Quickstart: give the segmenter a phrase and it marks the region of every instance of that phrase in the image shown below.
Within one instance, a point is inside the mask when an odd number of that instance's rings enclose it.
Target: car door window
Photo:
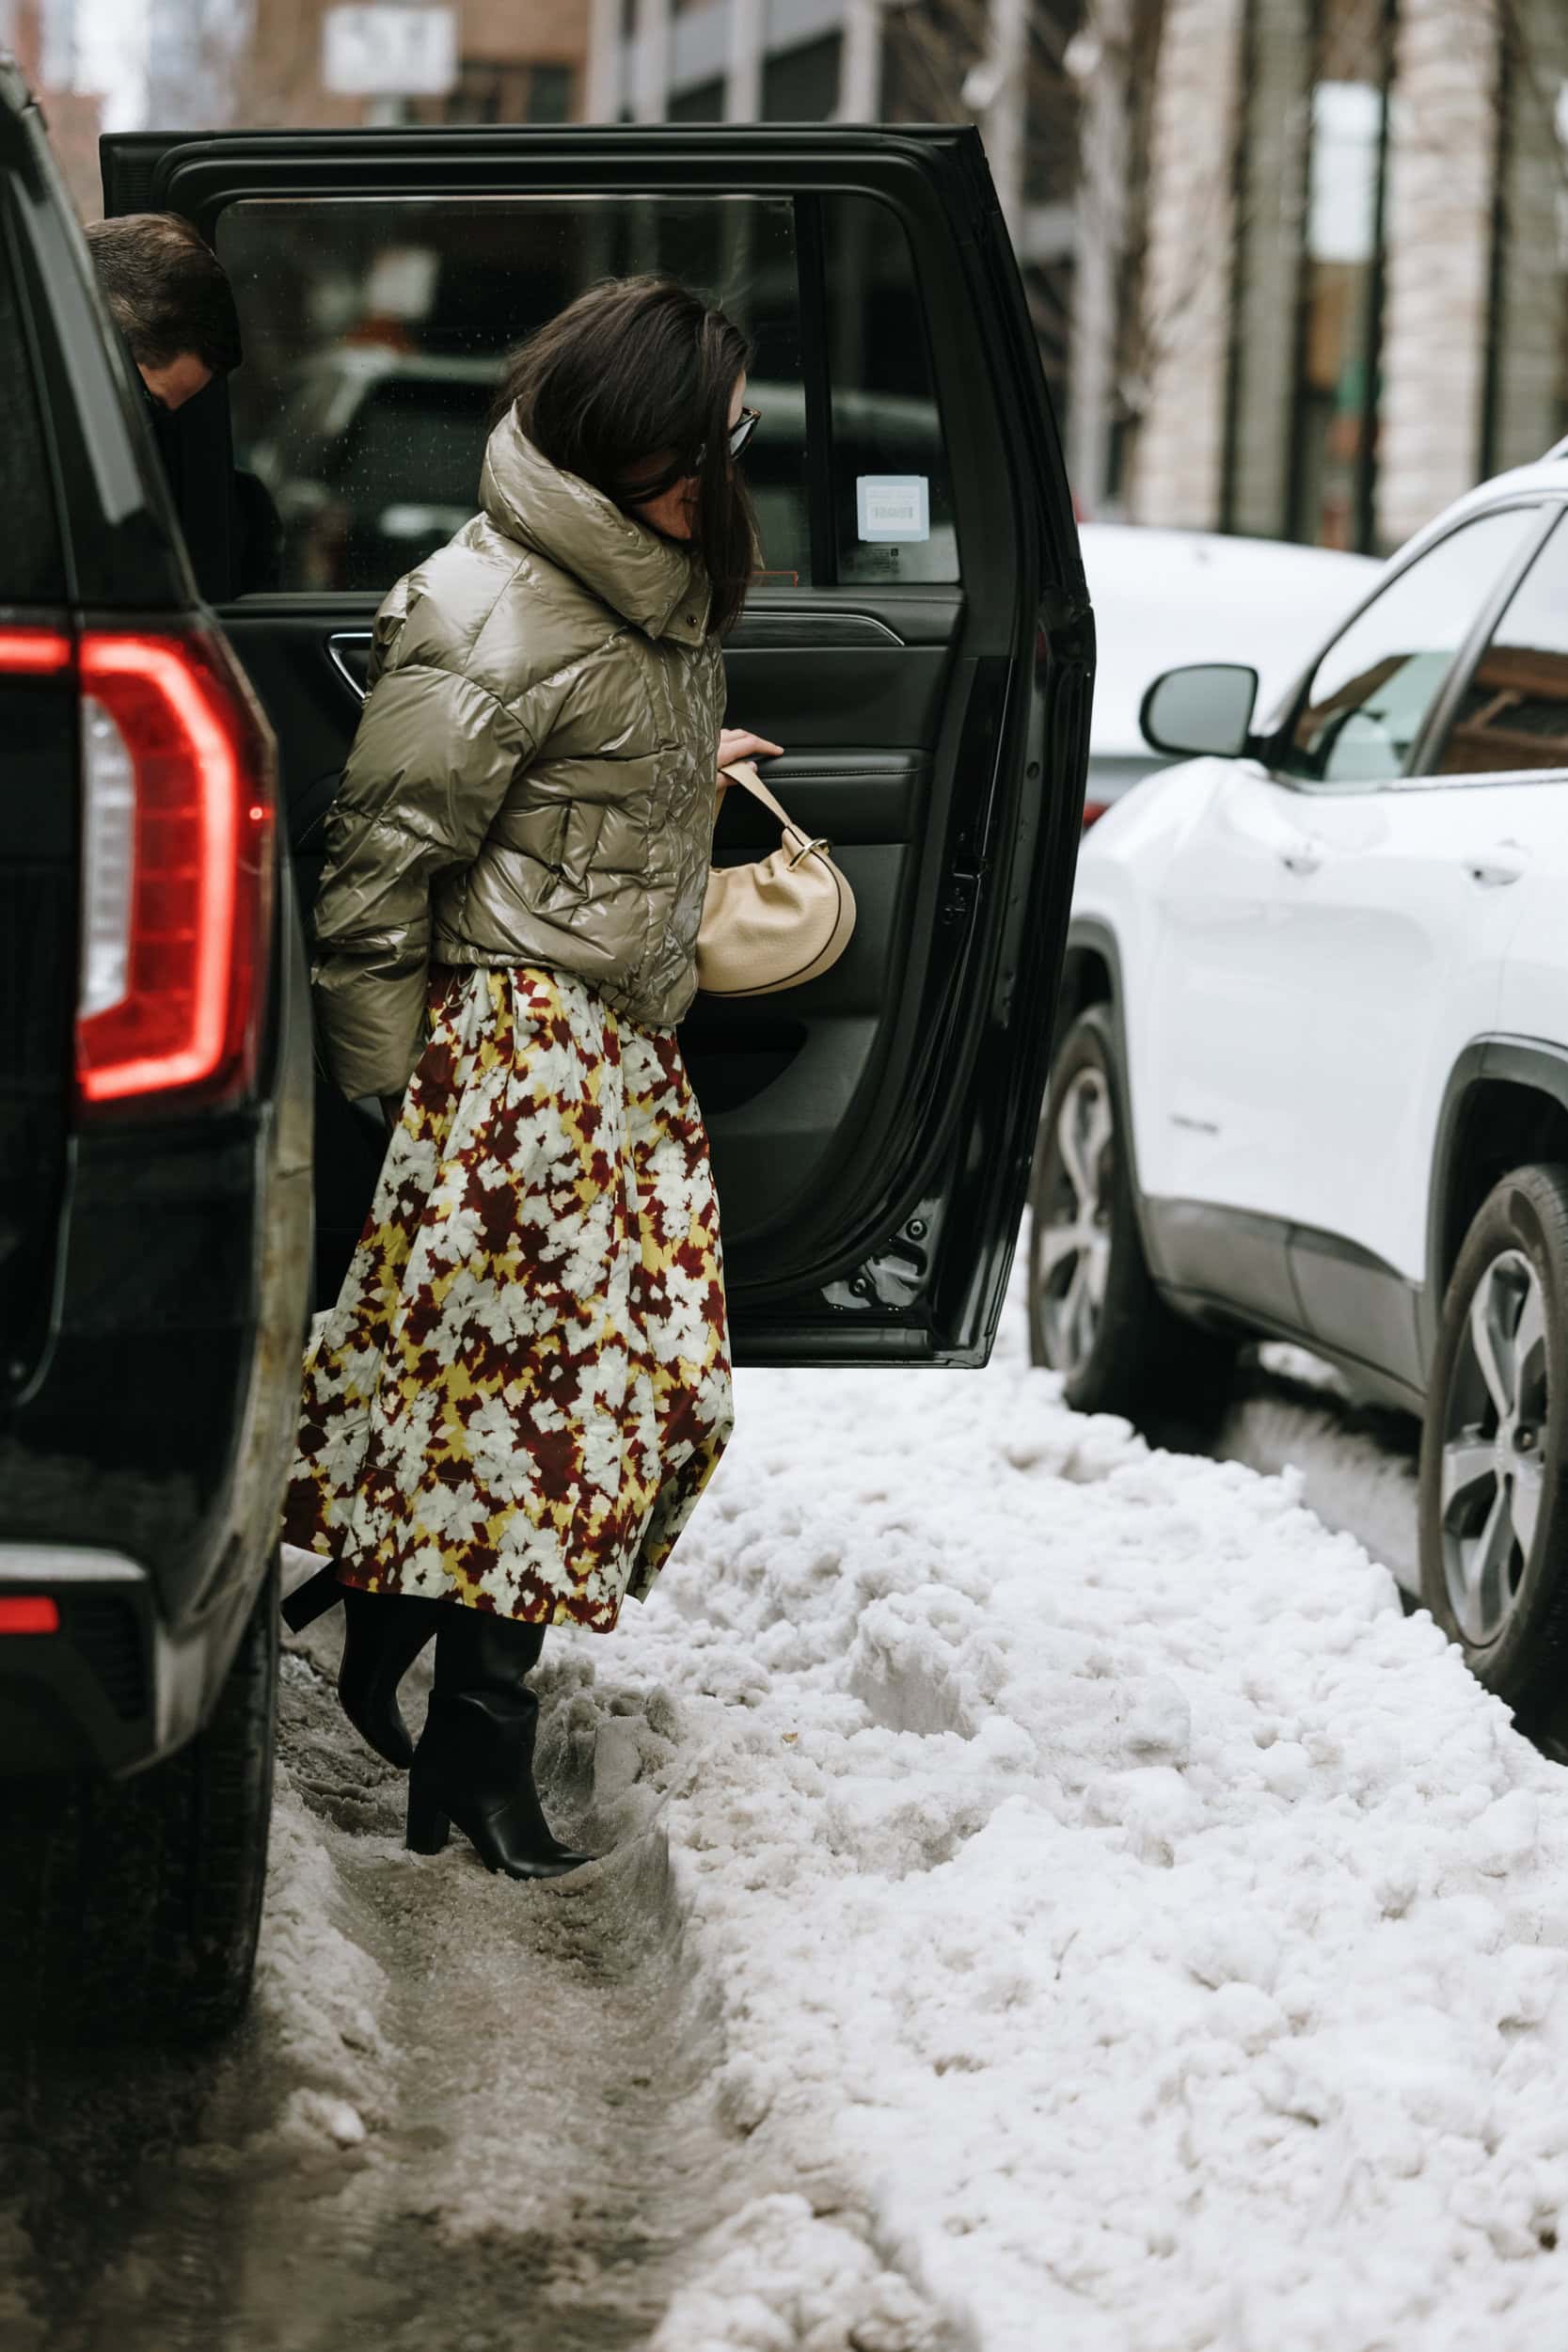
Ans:
[[[1312,676],[1286,737],[1280,772],[1307,784],[1347,789],[1387,782],[1407,774],[1418,739],[1459,651],[1508,564],[1540,523],[1536,508],[1515,507],[1492,512],[1462,525],[1402,570],[1324,653]]]
[[[831,386],[830,447],[825,455],[832,481],[834,571],[841,581],[954,583],[959,576],[949,478],[920,300],[905,235],[891,213],[850,195],[822,198],[824,339]]]
[[[682,278],[731,310],[755,343],[748,397],[762,416],[745,462],[759,523],[761,578],[780,584],[958,580],[958,551],[942,435],[908,243],[893,214],[862,196],[550,198],[241,199],[223,210],[215,235],[241,312],[247,358],[230,385],[236,462],[262,483],[282,521],[278,588],[380,592],[446,539],[474,512],[484,437],[510,350],[586,286],[605,275],[651,270]]]
[[[236,456],[270,491],[282,521],[282,589],[381,591],[446,539],[475,511],[484,438],[510,350],[585,287],[603,276],[647,270],[727,288],[756,344],[752,404],[802,409],[802,381],[792,207],[787,200],[753,199],[405,197],[370,203],[350,198],[239,201],[224,209],[216,240],[239,305],[247,358],[230,386]],[[758,500],[766,565],[793,576],[807,563],[802,441],[798,427],[775,433]]]
[[[1568,770],[1568,523],[1560,521],[1506,607],[1460,698],[1435,766],[1441,774],[1508,773],[1543,770]]]

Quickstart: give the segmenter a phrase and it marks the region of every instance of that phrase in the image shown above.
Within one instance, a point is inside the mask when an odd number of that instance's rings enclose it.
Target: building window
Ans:
[[[1480,470],[1487,475],[1536,458],[1568,433],[1568,16],[1560,0],[1516,0],[1506,20],[1499,77],[1499,124],[1493,284]]]
[[[827,120],[835,114],[839,101],[842,35],[837,32],[768,58],[764,64],[761,116],[767,121]]]
[[[528,110],[524,119],[539,123],[564,123],[572,117],[574,76],[572,67],[563,63],[548,61],[537,64],[531,70]]]
[[[725,117],[725,87],[721,78],[714,78],[670,95],[664,116],[672,122],[700,123],[721,121]]]
[[[1310,98],[1305,280],[1298,353],[1291,536],[1310,543],[1369,551],[1374,543],[1373,497],[1378,403],[1388,89],[1391,67],[1391,13],[1349,0],[1329,0],[1320,21],[1318,72]]]
[[[431,123],[528,123],[544,125],[561,123],[571,119],[574,90],[574,71],[570,64],[552,60],[518,62],[467,58],[462,61],[456,85],[444,98],[413,102],[410,109],[412,119]]]
[[[1226,529],[1362,550],[1372,548],[1388,104],[1393,24],[1391,0],[1248,0],[1243,79],[1244,94],[1233,175],[1236,224],[1223,522]]]

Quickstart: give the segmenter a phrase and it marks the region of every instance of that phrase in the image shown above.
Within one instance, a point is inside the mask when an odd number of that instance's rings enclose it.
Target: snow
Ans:
[[[251,2165],[277,2155],[308,2168],[330,2159],[333,2151],[358,2147],[367,2137],[367,2116],[378,2124],[387,2122],[387,2101],[381,2096],[387,2056],[380,2020],[387,1994],[387,1975],[371,1955],[338,1922],[341,1897],[330,1858],[290,1777],[280,1774],[272,1831],[266,1931],[259,1961],[256,2006],[265,2024],[275,2090],[271,2114],[244,2138],[245,2156]]]
[[[736,1444],[652,1599],[607,1641],[552,1635],[538,1682],[550,1709],[541,1759],[555,1811],[607,1858],[557,1887],[516,1891],[450,1856],[411,1864],[382,1833],[358,1839],[384,1869],[493,1940],[505,1918],[602,1923],[628,1969],[663,1951],[682,1983],[681,2066],[696,2066],[706,2122],[679,2144],[694,2211],[660,2301],[652,2352],[1534,2352],[1561,2309],[1568,2178],[1568,1780],[1521,1739],[1424,1614],[1403,1617],[1390,1575],[1302,1506],[1300,1476],[1150,1452],[1122,1422],[1069,1415],[1051,1377],[1020,1360],[1017,1321],[987,1375],[742,1373]],[[283,2110],[316,2161],[373,2168],[390,2104],[373,1962],[323,1950],[334,1933],[308,1814],[287,1810],[268,1934],[263,2027],[293,2053]],[[495,1945],[488,1976],[530,2000],[547,1942]],[[499,2230],[482,2167],[449,2231]],[[577,2095],[594,2147],[615,2143],[603,2079]],[[522,2105],[485,2111],[489,2149],[534,2127]],[[637,2168],[633,2197],[657,2201],[657,2166]]]
[[[997,2352],[1360,2347],[1531,2344],[1564,2291],[1554,2244],[1568,2191],[1568,2121],[1559,2078],[1568,2042],[1568,1783],[1522,1740],[1425,1616],[1403,1620],[1389,1576],[1299,1506],[1298,1480],[1148,1453],[1121,1423],[1069,1416],[1051,1380],[1010,1358],[981,1375],[746,1374],[736,1446],[654,1601],[623,1628],[613,1672],[680,1712],[680,1741],[647,1765],[723,2011],[721,2094],[738,2132],[767,2138],[780,2176],[830,2169],[843,2197],[960,2339]],[[745,2215],[721,2226],[689,2291],[703,2318],[670,2344],[816,2344],[810,2328],[760,2326],[755,2276],[735,2252]],[[613,1720],[606,1796],[619,1795],[637,1717]],[[769,2207],[757,2236],[775,2246],[787,2224]]]

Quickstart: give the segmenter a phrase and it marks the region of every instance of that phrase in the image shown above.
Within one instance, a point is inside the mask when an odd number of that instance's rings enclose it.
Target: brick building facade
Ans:
[[[48,0],[0,0],[0,46],[10,51],[44,111],[55,150],[73,197],[85,218],[95,218],[101,211],[97,147],[103,111],[99,96],[71,87],[69,46],[58,39],[58,26],[49,23]]]
[[[452,90],[439,98],[380,102],[329,92],[322,84],[323,20],[333,0],[149,0],[137,40],[135,121],[155,128],[352,126],[373,120],[561,122],[580,116],[585,99],[589,0],[458,0],[458,75]],[[67,178],[84,218],[96,218],[101,209],[97,144],[106,93],[81,86],[89,67],[82,53],[79,0],[0,0],[0,47],[10,48],[43,105]],[[125,92],[114,93],[125,119]]]
[[[244,65],[236,79],[230,120],[248,124],[351,125],[372,119],[537,122],[570,120],[582,113],[589,0],[459,0],[458,77],[452,91],[441,97],[385,102],[341,96],[325,90],[321,85],[322,21],[333,0],[252,0],[252,22]]]

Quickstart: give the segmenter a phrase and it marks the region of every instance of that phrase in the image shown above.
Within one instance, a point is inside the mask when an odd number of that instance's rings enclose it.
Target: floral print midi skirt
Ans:
[[[285,1515],[284,1538],[336,1564],[341,1581],[369,1591],[438,1597],[535,1623],[611,1629],[626,1593],[644,1599],[723,1450],[733,1419],[718,1211],[704,1128],[673,1032],[640,1028],[572,977],[531,969],[438,971],[432,981],[427,1044],[404,1098],[369,1217],[339,1300],[308,1354],[296,1463]]]

